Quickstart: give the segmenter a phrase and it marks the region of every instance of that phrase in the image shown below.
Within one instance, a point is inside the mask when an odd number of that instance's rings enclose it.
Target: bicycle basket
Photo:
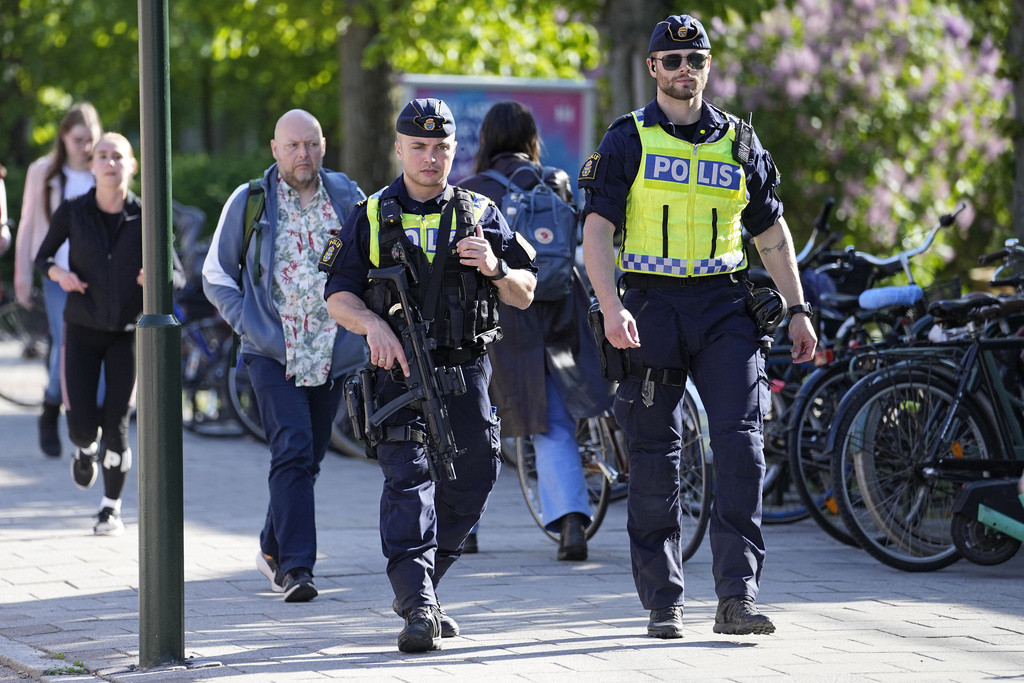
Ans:
[[[956,299],[962,297],[962,287],[959,275],[952,278],[947,280],[933,282],[932,285],[923,288],[924,292],[924,302],[926,305],[934,301],[949,299]]]

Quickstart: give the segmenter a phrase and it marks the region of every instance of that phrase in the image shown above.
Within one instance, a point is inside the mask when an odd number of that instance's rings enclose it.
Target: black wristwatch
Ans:
[[[788,316],[791,318],[796,314],[803,313],[809,316],[812,314],[812,308],[810,304],[805,302],[805,303],[793,305],[788,308],[787,311]]]
[[[498,273],[489,276],[485,275],[488,280],[497,281],[502,279],[508,275],[509,269],[507,262],[503,259],[499,259],[498,264]]]

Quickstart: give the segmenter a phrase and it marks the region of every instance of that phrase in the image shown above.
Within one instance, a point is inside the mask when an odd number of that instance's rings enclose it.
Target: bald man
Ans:
[[[329,316],[322,296],[326,277],[318,271],[318,260],[329,239],[337,236],[346,217],[366,195],[345,174],[321,169],[326,143],[319,121],[307,111],[291,110],[278,120],[270,147],[275,161],[261,178],[239,186],[225,204],[203,268],[204,293],[240,337],[240,363],[245,363],[254,389],[271,454],[268,510],[256,559],[257,568],[270,580],[271,589],[289,602],[307,602],[317,595],[312,575],[317,551],[313,486],[330,439],[332,423],[341,399],[344,369],[342,342],[345,334]],[[248,241],[244,238],[247,207],[257,208],[263,198],[257,229]]]

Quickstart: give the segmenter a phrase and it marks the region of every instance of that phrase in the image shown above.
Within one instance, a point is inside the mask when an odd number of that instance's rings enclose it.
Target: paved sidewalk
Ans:
[[[1005,565],[985,568],[964,561],[936,573],[910,574],[887,568],[863,552],[834,542],[809,522],[765,528],[769,554],[759,603],[779,628],[773,636],[727,637],[711,633],[716,608],[707,542],[687,564],[686,638],[665,642],[645,637],[647,618],[635,595],[624,528],[625,502],[613,503],[603,527],[591,543],[588,562],[555,562],[555,545],[540,532],[527,513],[513,470],[504,470],[479,534],[481,553],[462,557],[440,586],[445,609],[460,622],[464,636],[445,640],[442,651],[417,655],[399,654],[395,641],[402,622],[393,614],[377,529],[381,474],[374,463],[329,454],[317,487],[320,555],[315,571],[320,596],[308,604],[285,604],[253,566],[267,498],[265,447],[249,440],[204,438],[185,433],[185,651],[190,667],[138,671],[138,570],[137,483],[132,476],[124,501],[125,536],[99,539],[90,532],[102,489],[80,492],[70,481],[68,452],[59,460],[46,459],[37,451],[35,412],[0,404],[0,662],[44,680],[141,682],[231,679],[232,683],[339,679],[361,681],[481,680],[500,682],[696,680],[705,681],[933,681],[1024,680],[1024,551]],[[88,673],[74,676],[77,661]]]

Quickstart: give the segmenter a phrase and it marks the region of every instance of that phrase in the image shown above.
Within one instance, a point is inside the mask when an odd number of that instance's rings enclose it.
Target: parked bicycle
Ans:
[[[794,488],[809,514],[827,534],[845,544],[857,546],[857,541],[845,528],[835,502],[831,474],[831,465],[826,446],[834,415],[841,399],[859,377],[874,369],[878,349],[905,345],[922,340],[930,327],[930,319],[926,317],[927,301],[960,295],[959,279],[931,286],[927,292],[917,285],[910,265],[911,259],[929,249],[939,230],[952,224],[964,206],[960,205],[954,212],[942,216],[919,246],[882,258],[849,248],[832,263],[823,267],[822,272],[860,272],[864,282],[870,287],[880,280],[902,273],[908,284],[865,290],[858,295],[839,292],[821,297],[830,309],[846,316],[831,340],[826,340],[816,360],[819,365],[805,380],[793,402],[787,426],[787,455]]]
[[[40,290],[33,290],[31,297],[32,304],[30,308],[25,308],[13,298],[0,306],[0,397],[16,405],[26,407],[38,407],[42,405],[44,392],[48,379],[48,362],[50,341],[43,297]]]
[[[885,564],[907,571],[932,571],[956,562],[961,556],[952,540],[950,528],[954,500],[962,484],[993,476],[1007,476],[1024,456],[1024,435],[1019,364],[1024,345],[1019,316],[1024,307],[1024,298],[1001,299],[984,295],[937,302],[929,308],[939,326],[964,330],[963,338],[926,346],[883,350],[884,366],[858,381],[839,405],[829,442],[832,481],[836,483],[836,504],[847,528],[865,550]]]
[[[713,499],[713,470],[707,440],[707,422],[698,396],[692,384],[688,383],[682,407],[682,427],[679,472],[683,561],[688,560],[698,549],[705,535]],[[612,417],[607,415],[578,421],[577,438],[589,495],[591,521],[584,531],[588,540],[598,531],[604,519],[608,506],[613,499],[624,495],[629,476],[628,456],[623,435]],[[506,459],[516,464],[520,482],[528,508],[534,520],[549,538],[558,543],[559,534],[545,529],[538,486],[535,458],[530,437],[520,437],[513,440],[506,452]]]

